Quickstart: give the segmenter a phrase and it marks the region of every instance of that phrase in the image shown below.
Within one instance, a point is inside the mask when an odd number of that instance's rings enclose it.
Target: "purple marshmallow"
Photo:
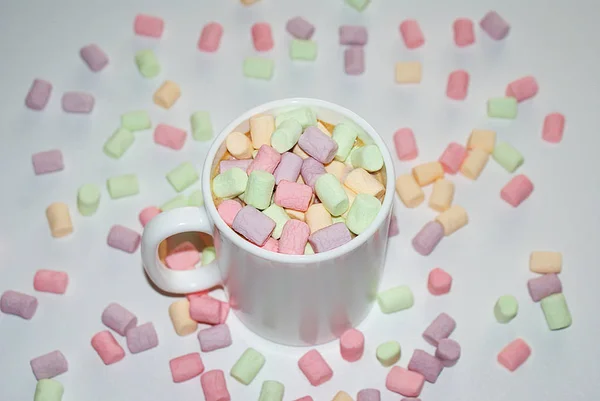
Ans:
[[[157,333],[152,322],[148,322],[139,326],[129,329],[126,334],[126,339],[128,348],[133,354],[145,351],[157,347],[159,343]]]
[[[411,359],[408,365],[408,370],[413,371],[419,373],[424,376],[425,380],[431,383],[435,383],[438,377],[443,369],[443,365],[441,361],[435,357],[422,350],[415,350]]]
[[[388,231],[388,237],[392,237],[397,235],[399,234],[399,230],[397,222],[397,217],[394,215],[392,215]]]
[[[119,225],[113,225],[110,230],[107,239],[107,244],[111,247],[121,250],[128,253],[132,253],[136,251],[139,245],[141,240],[141,236],[136,232],[126,227]]]
[[[314,159],[310,157],[303,160],[301,171],[301,175],[305,184],[310,186],[314,191],[315,184],[317,179],[322,175],[326,173],[326,171],[323,164]]]
[[[381,399],[381,395],[379,390],[375,389],[363,389],[358,392],[357,397],[357,401],[380,401]]]
[[[461,347],[457,341],[447,338],[441,340],[438,344],[435,354],[435,357],[439,359],[445,367],[449,367],[454,366],[460,357],[461,353]]]
[[[4,292],[0,298],[0,311],[7,314],[15,315],[27,320],[31,319],[34,315],[38,306],[38,301],[36,297],[16,291],[8,290]]]
[[[101,70],[108,64],[109,60],[105,52],[100,49],[96,44],[91,44],[80,49],[80,55],[83,60],[87,64],[91,71],[96,72]]]
[[[219,163],[219,173],[223,173],[232,168],[236,168],[236,167],[241,169],[245,172],[253,160],[251,159],[247,159],[239,160],[233,159],[231,160],[224,160]]]
[[[367,30],[364,26],[358,26],[344,25],[339,27],[339,37],[341,45],[357,45],[362,46],[366,44],[368,39],[368,35]]]
[[[254,206],[247,205],[240,210],[235,217],[232,224],[232,229],[254,244],[261,246],[265,243],[270,236],[276,225],[273,220],[253,207]]]
[[[321,163],[326,164],[330,163],[334,158],[338,149],[337,143],[329,136],[324,133],[318,128],[315,126],[310,126],[304,130],[298,141],[298,145],[303,151],[316,160]]]
[[[286,30],[293,36],[298,39],[307,40],[311,38],[315,30],[314,24],[313,25],[303,18],[298,16],[289,20],[286,25]]]
[[[40,110],[44,109],[48,102],[51,94],[52,89],[52,85],[50,82],[40,79],[35,79],[26,97],[25,103],[28,108],[35,110]]]
[[[65,112],[74,113],[89,113],[93,110],[95,102],[94,98],[91,94],[82,92],[67,92],[63,94],[62,101],[62,107]]]
[[[364,54],[364,48],[357,46],[351,46],[345,50],[344,55],[344,65],[346,74],[351,75],[359,75],[363,73],[365,69]]]
[[[498,13],[494,11],[489,11],[480,22],[481,27],[492,39],[497,40],[501,40],[507,36],[510,30],[510,26]]]
[[[30,364],[31,368],[37,380],[46,379],[50,379],[68,371],[68,363],[64,355],[59,351],[57,350],[30,360]]]
[[[441,313],[426,329],[423,334],[423,338],[430,344],[434,346],[438,346],[438,344],[441,340],[449,337],[456,327],[456,323],[454,319],[445,313]]]
[[[420,254],[424,256],[428,255],[433,251],[444,236],[444,228],[439,222],[435,221],[431,221],[425,225],[413,239],[412,244],[415,250]]]
[[[59,171],[63,170],[64,166],[62,153],[59,149],[56,149],[37,153],[32,155],[32,161],[34,169],[35,174],[37,175]]]
[[[322,253],[338,247],[352,240],[350,232],[344,223],[340,222],[326,227],[316,231],[309,236],[308,241],[311,245],[315,253]]]
[[[303,159],[299,156],[295,154],[290,152],[286,152],[281,155],[281,160],[279,164],[274,171],[274,175],[276,184],[279,184],[280,181],[284,180],[292,182],[296,182],[300,173],[301,168],[303,163]]]
[[[232,341],[230,331],[226,324],[220,324],[199,331],[197,336],[200,344],[201,350],[204,352],[208,352],[227,347],[231,345]]]
[[[137,317],[131,312],[119,304],[115,303],[110,303],[104,310],[101,316],[102,323],[122,336],[125,336],[128,330],[129,330],[137,325]]]
[[[538,302],[544,298],[554,294],[562,292],[562,285],[560,280],[557,274],[546,274],[539,277],[529,280],[527,284],[529,293],[531,297],[534,302]]]

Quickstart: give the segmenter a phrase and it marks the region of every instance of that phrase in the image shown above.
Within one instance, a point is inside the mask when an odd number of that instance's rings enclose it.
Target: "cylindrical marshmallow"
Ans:
[[[443,225],[445,237],[450,235],[459,229],[465,226],[468,222],[468,216],[465,209],[458,205],[453,205],[448,209],[440,214],[436,217],[436,221]]]
[[[418,48],[423,45],[425,41],[424,36],[419,25],[417,21],[409,19],[404,21],[400,25],[400,31],[403,38],[405,44],[407,48],[412,49]]]
[[[46,215],[51,232],[51,235],[56,238],[62,237],[67,235],[73,232],[73,228],[69,211],[67,204],[57,202],[51,204],[46,210]]]
[[[412,208],[416,207],[423,202],[424,198],[424,193],[421,187],[416,181],[412,174],[405,174],[399,176],[396,181],[395,188],[398,195],[403,203],[406,207]]]
[[[111,228],[107,237],[107,244],[111,247],[121,250],[128,253],[132,253],[136,251],[139,245],[141,240],[141,236],[136,232],[126,227],[119,225],[113,225]]]
[[[229,394],[224,374],[222,370],[212,370],[203,374],[200,379],[202,390],[206,401],[227,401],[231,400],[230,392]]]
[[[339,36],[341,45],[350,45],[363,46],[367,43],[368,37],[367,29],[363,26],[342,25],[339,29]]]
[[[229,328],[226,324],[219,324],[199,331],[197,337],[200,344],[200,347],[203,352],[209,352],[230,346],[232,342],[231,334]]]
[[[44,270],[38,270],[34,277],[34,289],[38,291],[45,292],[60,294],[64,294],[66,290],[68,283],[68,274],[64,272],[60,271]]]
[[[68,363],[64,355],[60,351],[56,350],[49,353],[38,357],[31,360],[30,363],[31,368],[37,380],[46,379],[50,379],[68,371]]]
[[[281,236],[279,240],[279,253],[291,255],[303,255],[307,241],[311,233],[308,225],[304,222],[290,218],[284,225]]]
[[[153,100],[155,104],[161,107],[166,109],[170,109],[173,105],[179,98],[181,95],[181,90],[178,84],[170,80],[166,80],[156,91],[153,96]]]
[[[351,75],[359,75],[365,72],[365,57],[364,50],[363,46],[349,46],[344,52],[344,67],[346,74]]]
[[[468,140],[467,147],[470,150],[476,149],[480,149],[488,153],[492,153],[495,146],[496,135],[495,131],[478,129],[473,129]]]
[[[461,355],[461,348],[458,342],[449,338],[445,338],[440,340],[435,353],[435,357],[440,360],[445,367],[450,367],[455,365]]]
[[[394,137],[394,142],[397,155],[400,160],[404,161],[411,160],[415,159],[418,155],[418,151],[415,139],[413,132],[410,128],[401,128],[395,132]]]
[[[205,25],[202,31],[200,38],[198,42],[198,47],[201,51],[210,52],[214,52],[218,50],[223,32],[223,28],[222,25],[216,22],[212,22]]]
[[[312,36],[316,28],[308,21],[301,17],[296,17],[289,20],[286,24],[286,30],[293,36],[298,39],[309,40]]]
[[[157,38],[161,37],[164,29],[164,22],[162,18],[143,14],[138,14],[134,21],[134,31],[137,35],[146,36],[150,37]]]
[[[440,212],[447,210],[451,205],[453,201],[455,189],[454,183],[448,180],[444,179],[439,179],[433,183],[433,189],[430,197],[429,204],[431,208]]]
[[[254,47],[258,51],[268,51],[272,49],[274,45],[272,33],[270,24],[266,23],[257,23],[252,26],[251,31]]]
[[[489,153],[479,148],[475,148],[469,152],[462,165],[460,169],[461,173],[466,177],[473,180],[477,179],[486,165],[488,161],[489,157]]]
[[[362,168],[354,168],[347,176],[344,182],[344,185],[356,194],[363,193],[371,195],[381,200],[385,194],[385,188],[381,182]]]
[[[238,132],[232,132],[227,136],[226,141],[226,147],[229,152],[234,158],[238,159],[250,159],[252,155],[253,148],[250,140],[247,136],[242,133]]]
[[[102,323],[124,337],[129,330],[137,325],[137,317],[132,313],[117,303],[110,303],[104,310],[101,317]]]
[[[222,202],[217,208],[218,213],[228,226],[232,226],[234,220],[236,215],[242,208],[241,203],[235,200],[228,199]]]
[[[413,248],[421,255],[426,256],[430,254],[435,248],[444,236],[444,229],[442,225],[436,221],[433,221],[426,224],[415,236],[412,241]]]
[[[516,80],[508,84],[505,92],[506,96],[516,98],[519,103],[530,98],[536,95],[539,89],[536,79],[532,76],[527,76]]]
[[[315,184],[318,178],[322,175],[326,173],[325,166],[324,168],[323,164],[308,156],[303,162],[301,169],[301,175],[305,183],[314,189]]]
[[[150,322],[137,326],[127,331],[126,335],[127,345],[131,353],[137,353],[145,351],[158,346],[159,340],[155,329],[153,323]]]
[[[95,44],[91,44],[80,49],[80,55],[83,60],[87,64],[91,71],[97,72],[101,70],[108,64],[109,60],[106,54],[100,47]]]
[[[428,274],[428,281],[427,285],[429,292],[433,295],[437,296],[445,294],[449,292],[451,288],[452,284],[452,278],[450,274],[440,268],[435,268]],[[439,235],[443,236],[443,232]]]
[[[467,97],[469,82],[469,75],[467,71],[461,70],[451,72],[448,79],[446,94],[449,98],[456,100],[463,100]]]
[[[161,72],[161,67],[157,58],[154,52],[150,48],[145,50],[141,50],[135,53],[135,61],[139,71],[141,75],[147,78],[152,78],[157,76]]]
[[[190,317],[190,303],[186,298],[173,302],[169,307],[169,315],[175,331],[179,336],[185,336],[191,334],[196,331],[199,324]]]
[[[34,169],[35,174],[37,175],[55,172],[60,171],[64,169],[64,164],[62,152],[58,149],[54,149],[47,151],[39,152],[32,155],[32,162]]]
[[[305,213],[305,221],[308,225],[310,229],[311,234],[321,229],[333,224],[331,214],[326,210],[325,206],[321,203],[311,205]]]
[[[456,327],[456,322],[452,317],[445,313],[441,313],[441,314],[437,316],[422,334],[423,338],[430,344],[437,347],[439,342],[443,339],[449,337]]]
[[[537,302],[553,294],[560,293],[562,292],[562,285],[560,280],[557,274],[545,274],[541,276],[530,280],[529,280],[527,284],[529,293],[533,301]]]
[[[195,352],[196,353],[191,353],[175,358],[171,359],[169,363],[173,381],[174,383],[178,383],[186,381],[198,376],[204,371],[204,366],[199,353]]]
[[[421,164],[416,166],[412,169],[412,173],[417,183],[421,186],[426,186],[443,177],[444,175],[444,171],[441,164],[438,161]]]
[[[256,170],[266,171],[268,173],[273,174],[281,159],[280,153],[272,147],[267,145],[262,145],[258,151],[256,155],[245,172],[249,175]]]
[[[263,145],[270,145],[270,140],[271,136],[275,130],[275,118],[271,115],[261,115],[257,116],[250,117],[250,132],[252,142],[254,149],[259,149]]]
[[[508,369],[511,372],[515,370],[525,362],[529,357],[531,353],[531,349],[525,341],[519,338],[509,344],[499,353],[497,358],[498,362]]]
[[[542,138],[546,141],[552,143],[557,143],[561,141],[563,136],[565,121],[565,117],[560,113],[552,113],[545,116],[542,132]]]
[[[278,165],[273,174],[277,185],[283,180],[291,182],[296,182],[300,174],[301,169],[303,161],[301,157],[295,154],[290,152],[286,152],[281,155],[280,163]]]
[[[364,350],[364,334],[356,329],[349,329],[342,334],[340,338],[340,350],[342,358],[349,362],[353,362],[358,360],[362,357]]]
[[[530,196],[533,191],[534,187],[532,182],[524,175],[517,175],[510,180],[501,190],[501,198],[514,207],[518,206],[525,200]]]
[[[52,85],[50,82],[40,79],[35,79],[26,97],[25,102],[27,107],[33,110],[41,110],[45,108],[50,98],[52,90]]]
[[[560,252],[550,251],[535,251],[531,253],[529,263],[529,267],[532,272],[536,273],[545,274],[560,273],[562,269],[562,255]]]
[[[106,366],[117,362],[121,360],[125,357],[125,353],[122,347],[118,343],[110,331],[106,330],[95,334],[91,340],[91,344]]]
[[[77,196],[77,206],[80,213],[84,216],[89,216],[94,214],[98,208],[101,196],[100,190],[98,186],[94,184],[84,184],[79,188]]]
[[[492,39],[496,40],[500,40],[506,37],[510,30],[510,26],[498,13],[494,11],[489,11],[480,22],[481,27]]]
[[[460,167],[464,161],[467,156],[467,150],[461,145],[452,141],[448,146],[440,157],[439,161],[443,168],[445,173],[455,174],[459,171]]]
[[[411,358],[408,365],[408,370],[419,373],[425,378],[425,380],[431,383],[435,383],[440,374],[443,369],[442,363],[432,355],[422,350],[416,349]]]
[[[145,227],[145,226],[150,220],[162,212],[161,211],[160,209],[154,206],[150,206],[145,208],[140,212],[139,216],[139,220],[142,226]]]
[[[67,92],[63,94],[61,101],[63,110],[70,113],[89,113],[93,110],[95,102],[94,98],[91,94],[82,92]]]
[[[460,47],[464,47],[473,44],[475,41],[474,26],[473,22],[469,19],[463,18],[459,18],[454,21],[453,25],[454,39],[455,44]]]
[[[38,302],[37,298],[17,291],[7,290],[2,295],[0,298],[0,311],[7,314],[16,315],[28,320],[32,318],[37,310]]]

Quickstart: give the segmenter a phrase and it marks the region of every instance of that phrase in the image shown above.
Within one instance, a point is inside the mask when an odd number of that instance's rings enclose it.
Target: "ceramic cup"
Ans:
[[[288,345],[311,345],[332,341],[348,328],[356,326],[366,317],[375,300],[384,265],[394,193],[394,168],[390,153],[382,139],[366,121],[351,111],[335,104],[315,99],[295,98],[270,102],[247,111],[225,127],[215,139],[207,155],[202,174],[202,191],[205,201],[205,208],[189,207],[175,209],[159,214],[147,224],[143,233],[141,250],[144,267],[151,280],[163,291],[182,294],[197,292],[217,286],[223,286],[235,315],[250,329],[259,335],[275,342]],[[218,165],[226,150],[225,139],[232,131],[249,132],[249,117],[262,114],[277,114],[295,107],[310,107],[316,112],[318,119],[335,125],[343,121],[351,120],[361,128],[379,148],[383,157],[385,170],[384,179],[386,191],[380,212],[368,229],[344,245],[322,254],[304,255],[286,255],[264,250],[245,240],[231,229],[218,214],[211,191],[211,180],[217,173]],[[159,245],[166,238],[179,233],[192,231],[206,233],[213,236],[217,257],[215,261],[193,270],[177,271],[166,268],[158,256]]]

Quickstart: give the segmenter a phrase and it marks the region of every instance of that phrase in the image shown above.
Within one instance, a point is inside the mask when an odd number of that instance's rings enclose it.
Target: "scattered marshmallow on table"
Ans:
[[[145,130],[151,128],[152,124],[148,112],[144,110],[137,110],[135,111],[128,112],[121,115],[121,127],[132,132],[136,131]]]
[[[492,153],[495,145],[496,136],[495,132],[490,130],[474,129],[471,133],[468,140],[467,146],[467,150],[480,149],[484,151],[489,154]]]
[[[137,68],[141,75],[146,78],[153,78],[159,75],[161,71],[161,67],[159,61],[152,49],[144,49],[136,52],[134,57]]]
[[[442,166],[440,162],[437,161],[420,164],[412,168],[412,173],[417,183],[421,186],[426,186],[443,177],[444,175],[444,171]]]
[[[518,312],[518,302],[514,296],[510,295],[502,295],[497,301],[494,307],[494,313],[496,320],[500,323],[507,323],[515,318]]]
[[[243,66],[243,72],[246,77],[258,79],[269,80],[272,78],[274,71],[274,61],[270,59],[259,57],[248,57],[244,59]]]
[[[344,66],[346,74],[351,75],[359,75],[365,72],[365,58],[364,51],[363,47],[359,46],[351,46],[344,50]]]
[[[461,70],[457,70],[450,73],[447,84],[446,95],[450,98],[454,100],[464,100],[467,96],[469,84],[469,75],[467,71]]]
[[[468,224],[468,216],[465,209],[458,205],[453,205],[448,209],[440,214],[436,217],[436,221],[442,225],[444,229],[444,235],[448,236],[455,232],[461,228]]]
[[[48,206],[46,210],[46,215],[51,234],[53,237],[58,238],[71,234],[73,231],[73,227],[68,206],[64,203],[56,202]]]
[[[85,114],[89,113],[93,110],[95,102],[94,98],[91,94],[82,92],[67,92],[63,94],[61,101],[63,110],[70,113],[81,113]]]
[[[179,98],[181,95],[181,90],[178,84],[170,80],[166,80],[156,91],[153,96],[153,100],[155,104],[166,109],[170,109]]]
[[[29,362],[34,375],[37,380],[46,379],[50,379],[68,371],[68,363],[64,355],[60,351],[56,350],[33,359]]]
[[[171,210],[176,208],[185,207],[189,206],[189,202],[188,197],[182,194],[181,194],[160,205],[159,209],[164,212],[165,211]]]
[[[204,365],[198,352],[186,354],[172,359],[169,362],[172,378],[174,383],[178,383],[186,381],[198,376],[204,371]]]
[[[499,142],[495,147],[492,153],[494,160],[509,172],[512,173],[522,165],[524,161],[523,155],[516,149],[511,145],[506,142]]]
[[[465,18],[459,18],[454,21],[453,25],[454,39],[455,44],[460,47],[464,47],[473,44],[475,41],[474,26],[473,22],[469,19]]]
[[[400,199],[406,207],[412,208],[416,207],[421,204],[424,200],[425,195],[421,187],[417,182],[412,174],[406,174],[398,176],[396,180],[395,188],[398,195]]]
[[[333,375],[332,369],[317,350],[313,349],[304,354],[298,361],[298,365],[300,369],[309,381],[311,385],[318,386],[330,380]]]
[[[158,346],[159,342],[156,330],[155,329],[153,323],[149,322],[146,323],[127,330],[126,335],[127,345],[129,350],[133,354],[149,350]]]
[[[487,113],[488,117],[494,118],[511,119],[515,119],[517,115],[518,105],[517,99],[513,97],[496,97],[488,100],[487,105]]]
[[[390,366],[396,363],[400,359],[401,353],[401,349],[400,344],[396,341],[389,341],[379,345],[376,350],[376,357],[381,364],[386,367]]]
[[[221,40],[223,33],[223,29],[222,25],[217,22],[210,22],[203,27],[198,43],[198,49],[205,52],[213,52],[217,51],[220,45]]]
[[[466,177],[473,180],[479,179],[478,178],[485,167],[489,159],[489,153],[480,148],[476,148],[469,151],[460,168],[460,172]]]
[[[382,312],[386,314],[392,313],[407,309],[412,307],[414,303],[414,297],[411,289],[407,286],[404,285],[391,288],[381,292],[377,296],[378,303]]]
[[[407,397],[415,397],[419,396],[423,388],[425,381],[423,374],[408,370],[398,366],[394,366],[388,373],[386,380],[386,388],[391,391]]]
[[[135,16],[134,25],[134,32],[138,35],[151,37],[156,38],[161,38],[164,28],[164,23],[163,19],[158,17],[143,14],[139,14]]]
[[[263,382],[260,393],[258,401],[282,401],[284,394],[284,385],[278,381],[268,380]]]
[[[290,58],[293,60],[314,61],[317,57],[318,52],[317,43],[311,40],[293,39],[290,43],[290,51],[289,49]]]
[[[355,401],[380,401],[381,399],[381,395],[380,391],[376,389],[369,388],[367,389],[363,389],[357,392],[357,400]]]
[[[137,325],[137,317],[122,306],[116,303],[110,303],[104,310],[101,316],[101,320],[104,325],[113,330],[122,336],[125,336],[128,331]]]
[[[228,391],[223,371],[221,370],[212,370],[203,374],[200,378],[201,385],[205,399],[205,401],[231,401],[231,397]]]
[[[513,341],[504,348],[500,352],[497,357],[498,362],[510,371],[514,371],[524,363],[528,359],[531,354],[531,349],[527,343],[523,340],[519,338]]]
[[[416,349],[411,358],[408,365],[408,370],[419,373],[424,377],[427,382],[435,383],[440,374],[443,369],[443,365],[441,361],[423,350]]]
[[[221,317],[221,302],[211,297],[205,297],[193,298],[190,302],[190,315],[192,319],[198,322],[214,325],[220,323]]]
[[[519,102],[529,99],[535,96],[538,92],[539,88],[538,84],[536,80],[533,76],[527,76],[516,80],[508,84],[505,92],[506,96],[515,98]]]
[[[508,34],[510,30],[509,24],[495,11],[489,11],[483,18],[480,22],[480,26],[492,39],[497,40],[501,40],[505,38]]]
[[[107,180],[107,189],[111,198],[114,199],[118,199],[124,197],[131,196],[135,195],[139,193],[139,185],[137,176],[134,174],[126,174],[124,175],[112,177]]]
[[[435,357],[441,361],[444,367],[450,367],[455,365],[461,355],[461,348],[458,342],[449,338],[445,338],[440,340],[436,348]]]
[[[259,352],[252,348],[247,348],[244,352],[232,367],[230,372],[231,376],[241,383],[247,385],[251,383],[262,368],[266,361],[263,355]]]
[[[210,352],[218,349],[225,348],[231,345],[232,341],[230,332],[229,327],[225,324],[219,324],[212,327],[207,328],[199,331],[197,336],[199,341],[201,350],[204,352]]]
[[[34,281],[33,286],[36,291],[47,292],[58,294],[64,294],[66,290],[69,280],[67,272],[48,270],[38,270],[34,277]]]
[[[274,45],[272,33],[270,24],[266,23],[256,23],[251,27],[251,32],[253,43],[255,50],[260,51],[268,51],[272,49]]]
[[[175,168],[168,172],[166,176],[167,179],[176,192],[180,192],[186,189],[193,184],[199,180],[199,177],[194,166],[191,162],[183,162]]]
[[[91,71],[96,72],[101,71],[109,62],[108,56],[106,54],[98,45],[94,44],[90,44],[80,49],[80,56],[82,59],[88,66]]]
[[[367,29],[363,26],[346,25],[342,25],[339,29],[339,41],[341,45],[355,45],[362,46],[366,44],[368,39],[368,34]]]
[[[161,211],[158,207],[152,206],[150,206],[145,208],[140,212],[138,217],[141,225],[145,227],[148,222],[162,212]]]
[[[538,302],[544,298],[554,294],[561,293],[562,291],[562,284],[557,274],[552,273],[550,274],[546,274],[529,280],[527,284],[529,294],[534,302]]]
[[[184,146],[187,135],[185,130],[174,127],[169,125],[163,124],[158,124],[155,129],[153,137],[155,143],[176,150],[180,150]]]
[[[346,392],[344,391],[339,391],[334,397],[332,400],[333,401],[353,401],[352,397]]]
[[[522,174],[513,177],[502,189],[500,194],[502,199],[504,200],[512,206],[517,207],[530,196],[533,191],[534,186],[527,176]]]
[[[40,79],[35,79],[32,84],[28,93],[25,100],[25,103],[27,107],[33,110],[43,110],[46,106],[50,98],[53,86],[50,82]]]
[[[433,295],[442,295],[447,293],[450,291],[452,284],[452,278],[450,274],[440,268],[435,268],[429,273],[428,280],[428,288],[429,292]],[[443,227],[440,231],[440,239],[443,235]]]
[[[425,42],[424,36],[420,27],[416,20],[409,19],[404,21],[400,24],[399,29],[405,44],[408,49],[415,49],[421,47]]]
[[[32,162],[35,174],[37,175],[55,172],[60,171],[64,169],[64,165],[62,152],[58,149],[55,149],[47,151],[39,152],[32,155]]]
[[[565,117],[560,113],[555,112],[549,114],[545,117],[542,132],[542,138],[546,141],[552,143],[557,143],[561,141],[563,136],[565,121]]]
[[[449,337],[456,327],[456,322],[452,317],[445,313],[441,313],[441,314],[437,316],[422,334],[423,338],[430,344],[436,348],[441,340]]]
[[[340,337],[340,349],[341,355],[343,359],[349,362],[354,362],[358,360],[362,357],[364,350],[364,341],[365,341],[363,333],[356,329],[349,329],[344,332]]]
[[[116,340],[110,331],[106,330],[94,335],[91,340],[91,344],[94,349],[102,360],[105,365],[113,364],[121,360],[125,357],[125,352]]]
[[[395,66],[395,79],[397,83],[402,84],[417,84],[421,82],[422,74],[422,67],[420,62],[416,61],[409,62],[397,62]]]
[[[119,159],[131,146],[134,142],[135,138],[134,134],[130,131],[124,128],[118,128],[107,140],[104,145],[103,152],[107,155],[115,159]]]
[[[322,253],[338,247],[352,240],[350,232],[344,223],[339,222],[331,225],[315,232],[310,235],[308,240],[315,253]]]
[[[455,188],[453,182],[442,178],[435,181],[433,185],[433,189],[429,201],[429,206],[433,209],[440,212],[449,209],[452,204],[454,197]]]
[[[566,302],[566,299],[563,293],[557,293],[546,297],[541,300],[541,306],[547,323],[550,330],[558,330],[569,327],[572,323],[572,318]]]
[[[63,385],[59,382],[51,379],[42,379],[37,382],[34,397],[34,401],[61,401],[64,393],[64,389]]]
[[[388,235],[390,238],[395,236],[399,234],[399,230],[397,221],[397,217],[394,215],[393,214],[390,220],[390,223],[388,231]]]
[[[358,11],[361,12],[369,5],[371,0],[345,0],[346,3],[353,8]]]
[[[169,306],[168,313],[174,329],[177,335],[184,336],[194,333],[198,327],[198,323],[190,317],[190,302],[186,299],[181,299],[174,302]]]
[[[466,158],[468,154],[467,150],[461,145],[457,143],[453,142],[449,144],[440,157],[438,161],[440,162],[445,173],[451,174],[455,174],[459,171],[461,166]]]
[[[286,30],[293,36],[298,39],[302,39],[307,40],[311,38],[315,30],[315,26],[302,17],[298,16],[291,19],[287,21],[286,26]]]
[[[19,316],[24,319],[29,320],[35,315],[38,305],[38,300],[33,296],[19,292],[10,290],[6,290],[0,298],[0,310],[4,313]]]
[[[413,248],[421,255],[426,256],[430,254],[436,247],[444,236],[445,232],[443,224],[437,221],[431,221],[424,225],[422,229],[416,234],[412,241]]]
[[[107,244],[111,247],[121,250],[128,253],[132,253],[136,251],[139,246],[141,240],[141,236],[136,232],[126,227],[119,225],[113,225],[111,228],[107,237]]]

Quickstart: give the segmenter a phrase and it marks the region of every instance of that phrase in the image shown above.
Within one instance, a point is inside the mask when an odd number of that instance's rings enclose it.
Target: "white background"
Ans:
[[[191,161],[200,166],[210,144],[189,140],[179,153],[153,144],[151,131],[136,133],[136,142],[118,162],[102,154],[103,141],[118,127],[120,113],[147,108],[155,125],[162,122],[189,129],[189,114],[196,110],[210,110],[216,132],[245,110],[266,101],[295,96],[315,97],[339,103],[360,114],[380,132],[392,150],[392,133],[405,125],[414,129],[421,154],[411,163],[396,162],[396,174],[408,172],[415,164],[436,159],[450,141],[465,142],[472,128],[492,128],[524,154],[526,162],[517,172],[527,174],[536,185],[532,197],[515,210],[500,199],[499,191],[511,176],[492,160],[476,183],[459,176],[451,178],[457,185],[456,201],[470,213],[470,225],[442,242],[430,257],[421,257],[410,247],[410,238],[436,214],[424,204],[412,211],[395,202],[401,234],[391,240],[382,288],[408,283],[417,298],[411,310],[385,316],[376,307],[361,327],[367,338],[364,359],[351,365],[340,358],[337,342],[318,347],[335,371],[333,380],[317,388],[311,387],[295,364],[306,349],[281,347],[256,337],[230,315],[233,346],[201,356],[208,369],[224,369],[233,401],[257,399],[263,380],[279,380],[286,385],[285,401],[309,394],[316,400],[328,401],[341,388],[355,397],[358,390],[371,386],[382,390],[382,401],[402,398],[384,389],[387,370],[373,356],[378,343],[398,339],[404,352],[399,365],[406,366],[415,347],[433,351],[421,337],[422,330],[443,310],[458,320],[454,336],[464,347],[459,365],[443,371],[436,385],[426,384],[421,397],[425,401],[547,401],[595,399],[600,395],[598,287],[600,280],[598,253],[599,217],[598,131],[600,43],[598,39],[598,4],[592,0],[509,0],[502,2],[487,0],[433,1],[375,0],[362,15],[339,0],[266,0],[247,8],[235,0],[88,0],[3,0],[0,12],[0,115],[2,195],[0,199],[0,292],[11,288],[32,294],[33,272],[42,268],[68,271],[71,281],[66,296],[36,293],[41,305],[31,322],[7,315],[0,316],[0,400],[31,400],[36,385],[28,360],[59,348],[68,358],[70,371],[57,379],[65,385],[64,401],[203,400],[199,379],[173,385],[167,363],[173,357],[200,350],[195,336],[178,338],[171,327],[166,308],[174,299],[158,294],[146,281],[138,257],[107,247],[106,232],[116,223],[142,231],[136,215],[145,206],[162,203],[176,195],[163,175],[181,162]],[[113,300],[135,312],[141,322],[154,321],[161,346],[106,368],[88,343],[93,334],[106,328],[99,322],[102,309]],[[575,322],[568,330],[549,332],[539,305],[531,302],[526,290],[529,252],[542,248],[564,252],[563,286]],[[503,94],[507,82],[528,74],[535,75],[541,87],[537,98],[521,104],[515,121],[490,121],[485,114],[486,98]],[[456,17],[480,18],[493,7],[513,25],[509,37],[494,43],[477,28],[477,44],[465,49],[454,47],[450,26]],[[255,54],[249,33],[252,23],[271,22],[276,48],[267,55],[275,60],[275,76],[268,83],[242,77],[242,59]],[[340,24],[365,24],[369,30],[365,75],[350,78],[343,73],[343,52],[336,33]],[[315,23],[319,54],[316,62],[292,62],[288,55],[289,35],[283,30],[286,20],[300,14]],[[261,351],[268,361],[251,386],[244,386],[227,376],[230,368],[248,345]],[[43,211],[55,200],[69,204],[76,232],[65,239],[51,238]],[[496,364],[497,352],[516,337],[523,337],[533,348],[532,358],[513,374]],[[138,173],[141,189],[139,196],[112,201],[104,188],[107,177],[127,173]],[[60,109],[60,95],[69,90],[91,91],[97,99],[92,115],[68,115]],[[80,217],[75,206],[76,189],[86,182],[103,187],[101,206],[93,217]],[[35,177],[30,154],[59,147],[65,156],[65,171]],[[24,97],[36,76],[53,82],[53,96],[44,112],[34,112],[24,107]],[[163,17],[167,27],[160,41],[133,35],[133,18],[139,11]],[[541,141],[542,118],[552,110],[566,114],[567,124],[563,142],[556,146]],[[471,73],[469,96],[465,102],[452,102],[444,96],[448,73],[462,67]],[[202,25],[213,20],[223,23],[224,35],[217,54],[203,54],[195,48]],[[393,83],[395,61],[422,60],[424,78],[419,86],[400,86]],[[164,70],[156,79],[142,79],[133,62],[135,50],[155,48]],[[404,18],[417,18],[428,41],[420,50],[408,51],[399,37],[398,26]],[[169,112],[153,105],[152,94],[166,78],[181,84],[183,95]],[[520,301],[519,316],[507,326],[496,323],[492,311],[496,298],[511,293]],[[426,291],[427,273],[438,265],[454,276],[451,294],[435,298]],[[110,56],[110,66],[96,75],[78,57],[80,47],[95,42]]]

